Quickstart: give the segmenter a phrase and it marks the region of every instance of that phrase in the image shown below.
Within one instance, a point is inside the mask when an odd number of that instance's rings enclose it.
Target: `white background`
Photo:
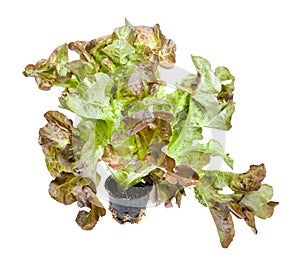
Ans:
[[[296,0],[272,1],[263,0],[257,1],[161,1],[62,1],[10,1],[1,1],[0,11],[1,39],[0,45],[1,131],[0,235],[0,266],[7,266],[164,266],[275,266],[297,266],[299,259],[296,254],[299,250],[299,147],[299,108],[299,24],[299,9]],[[113,221],[109,213],[101,219],[95,229],[87,232],[80,229],[74,221],[78,209],[75,205],[67,207],[52,200],[47,192],[51,178],[46,169],[41,149],[37,143],[38,129],[45,124],[43,114],[48,110],[57,108],[60,91],[54,90],[49,92],[39,91],[33,79],[21,76],[25,65],[47,57],[54,48],[63,43],[78,40],[88,40],[111,33],[114,28],[122,25],[126,16],[133,25],[153,25],[159,22],[163,33],[177,43],[177,65],[193,72],[189,54],[200,55],[209,59],[213,66],[226,65],[236,77],[236,90],[235,94],[236,110],[232,123],[233,127],[226,135],[226,149],[235,160],[235,172],[247,171],[249,165],[264,162],[267,168],[266,183],[273,185],[275,191],[274,200],[281,201],[273,217],[264,221],[257,219],[258,235],[254,235],[242,220],[235,220],[236,236],[229,249],[222,249],[209,211],[195,201],[190,193],[183,201],[181,209],[150,208],[140,224],[122,226]]]

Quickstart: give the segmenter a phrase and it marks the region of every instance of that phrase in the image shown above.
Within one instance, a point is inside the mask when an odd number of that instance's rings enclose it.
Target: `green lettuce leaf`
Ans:
[[[135,50],[133,46],[129,44],[126,40],[121,39],[117,39],[112,42],[113,43],[109,45],[102,49],[102,52],[108,56],[113,62],[117,64],[124,65],[128,62],[128,56],[135,53]]]
[[[170,142],[168,146],[168,155],[175,158],[181,155],[182,151],[188,147],[192,146],[195,140],[200,140],[203,138],[202,133],[202,127],[195,126],[192,122],[191,110],[190,103],[191,99],[189,94],[185,91],[177,90],[172,95],[167,98],[172,102],[177,104],[178,110],[176,111],[174,120],[172,123],[172,135],[170,139]]]
[[[126,40],[128,43],[133,44],[136,38],[136,32],[134,27],[126,18],[125,20],[125,25],[121,27],[116,28],[113,32],[112,37],[113,39]]]
[[[101,73],[97,73],[95,74],[86,76],[83,81],[79,83],[78,87],[74,90],[65,90],[60,99],[61,106],[66,109],[70,110],[80,116],[85,118],[98,119],[102,119],[107,117],[106,111],[110,101],[110,93],[112,89],[113,85],[113,81],[107,74]]]
[[[232,93],[234,89],[234,78],[230,73],[228,69],[224,67],[217,68],[215,72],[211,69],[210,63],[205,58],[193,56],[192,59],[198,74],[189,74],[181,83],[176,85],[178,90],[168,97],[172,102],[178,103],[178,108],[173,125],[173,132],[168,149],[168,154],[178,160],[182,153],[187,147],[191,147],[194,143],[194,141],[198,141],[202,139],[202,127],[215,128],[221,130],[227,130],[231,128],[231,118],[234,111],[234,104],[232,101]],[[222,153],[224,152],[220,150],[218,156],[222,156],[227,164],[232,168],[232,160]],[[229,100],[229,95],[225,96],[225,90],[231,97]],[[202,168],[201,165],[196,168]]]
[[[197,71],[197,75],[190,75],[179,84],[177,86],[178,89],[187,92],[191,95],[191,99],[189,111],[189,114],[192,126],[197,127],[205,127],[214,128],[222,130],[229,130],[231,127],[231,118],[234,111],[234,103],[231,102],[232,98],[231,97],[230,102],[224,101],[225,100],[218,95],[222,92],[222,83],[226,82],[229,78],[234,82],[233,76],[229,76],[229,70],[227,76],[223,77],[220,73],[225,68],[219,67],[216,72],[221,78],[221,79],[212,71],[210,63],[205,59],[201,57],[192,56],[192,59]],[[233,85],[232,83],[230,94],[234,89]]]
[[[215,74],[211,68],[211,65],[209,61],[202,57],[198,56],[192,56],[192,60],[199,76],[200,76],[200,80],[197,86],[195,91],[198,92],[205,92],[215,94],[215,93],[219,93],[221,89],[221,84],[220,80]]]
[[[255,215],[260,218],[262,219],[266,219],[271,217],[272,216],[274,212],[274,209],[279,203],[280,202],[270,201],[258,207],[257,208],[255,211]]]
[[[177,162],[189,164],[192,168],[198,172],[201,172],[202,168],[207,165],[210,161],[211,156],[218,156],[222,157],[226,164],[231,168],[233,168],[233,161],[229,156],[229,155],[225,153],[223,148],[221,144],[217,141],[213,139],[211,139],[205,144],[201,144],[199,143],[183,150],[181,154],[177,157]]]
[[[96,71],[95,65],[92,64],[92,63],[82,60],[76,60],[69,62],[65,65],[68,70],[73,74],[76,76],[78,82],[77,82],[76,86],[75,86],[71,88],[75,88],[77,87],[79,82],[83,81],[85,77],[89,76],[87,75],[92,75],[96,73],[97,69]]]
[[[125,188],[132,186],[143,180],[152,170],[156,169],[156,166],[152,165],[145,161],[140,160],[136,158],[132,158],[128,164],[126,166],[119,169],[113,165],[111,161],[110,160],[110,164],[111,168],[108,169],[114,178],[119,184]],[[105,157],[103,160],[107,160]],[[116,169],[112,168],[115,167]],[[110,157],[113,158],[113,156]]]
[[[124,115],[129,116],[131,116],[138,112],[142,110],[150,110],[154,112],[167,112],[172,114],[173,117],[176,112],[177,112],[178,104],[177,106],[178,103],[172,100],[168,99],[168,95],[166,96],[165,97],[164,93],[162,97],[158,97],[148,96],[143,98],[139,100],[137,100],[127,106],[124,110]]]

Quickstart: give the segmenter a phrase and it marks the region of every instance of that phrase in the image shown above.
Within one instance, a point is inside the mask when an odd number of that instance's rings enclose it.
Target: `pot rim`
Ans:
[[[121,190],[113,192],[114,191],[112,188],[113,186],[116,190],[118,183],[112,176],[108,176],[104,184],[104,186],[106,190],[109,195],[110,199],[112,198],[116,200],[118,199],[121,200],[134,201],[145,197],[149,195],[153,188],[153,184],[150,185],[148,182],[148,184],[144,183],[141,182],[124,190]],[[138,196],[136,197],[131,197],[133,198],[128,197],[133,190],[133,189],[137,189],[134,191],[138,192]],[[120,193],[123,192],[123,194]]]

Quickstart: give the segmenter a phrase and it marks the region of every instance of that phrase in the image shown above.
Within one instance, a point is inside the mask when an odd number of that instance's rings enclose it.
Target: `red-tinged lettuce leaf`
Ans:
[[[172,132],[170,122],[173,118],[172,115],[166,112],[152,112],[145,110],[134,114],[133,116],[124,116],[122,126],[126,133],[117,134],[113,134],[112,141],[112,145],[108,145],[102,158],[108,165],[114,169],[113,174],[116,180],[124,185],[128,185],[141,180],[145,176],[158,167],[171,171],[175,165],[175,160],[166,155],[162,150],[168,143]],[[126,148],[127,153],[121,153]]]
[[[210,206],[210,212],[214,220],[218,233],[221,245],[224,248],[228,248],[228,247],[232,241],[235,235],[235,231],[233,222],[232,218],[228,204],[225,203],[215,202],[211,208]]]
[[[98,66],[99,70],[100,71],[106,73],[112,73],[117,67],[107,55],[103,53],[102,49],[111,44],[112,42],[112,36],[110,35],[106,35],[108,36],[103,36],[92,40],[86,43],[85,50],[85,51],[93,57]]]
[[[153,27],[141,26],[133,26],[125,19],[125,25],[117,28],[113,31],[112,35],[101,37],[88,42],[86,46],[86,51],[93,55],[93,56],[101,67],[101,71],[114,73],[112,72],[122,66],[142,63],[143,62],[161,63],[161,65],[171,67],[175,62],[175,43],[164,36],[161,32],[158,24]],[[107,68],[104,66],[106,61],[112,61]]]
[[[186,195],[184,189],[181,185],[177,184],[172,184],[165,180],[161,182],[154,185],[154,197],[152,197],[152,201],[158,205],[159,204],[163,202],[166,208],[170,208],[173,207],[172,200],[175,199],[176,204],[180,209],[182,197]]]
[[[240,201],[238,202],[246,206],[255,213],[260,207],[266,204],[270,201],[273,196],[273,190],[272,186],[266,184],[262,184],[259,190],[249,192],[245,193],[243,197]]]
[[[78,159],[76,155],[80,150],[83,145],[84,141],[73,137],[73,133],[74,129],[72,120],[68,119],[65,115],[57,111],[47,111],[44,116],[48,122],[44,127],[40,129],[39,134],[39,143],[42,147],[43,152],[45,156],[46,165],[50,174],[55,178],[59,173],[63,171],[67,172],[75,170]]]
[[[117,134],[117,133],[113,135],[112,140],[115,141],[121,140],[129,137],[141,131],[142,130],[155,120],[155,116],[154,115],[151,111],[147,110],[143,110],[136,113],[130,117],[126,116],[124,117],[122,121],[123,127],[124,128],[126,132],[119,134]]]
[[[142,110],[135,113],[131,116],[124,116],[122,122],[122,128],[125,130],[121,133],[115,133],[112,138],[113,141],[123,140],[124,139],[137,134],[137,141],[140,148],[143,149],[147,148],[151,143],[152,140],[156,139],[168,141],[172,135],[172,131],[170,123],[173,119],[173,115],[167,112],[163,111],[156,112],[152,112],[148,110]]]
[[[70,171],[70,163],[72,160],[71,158],[65,162],[63,158],[61,153],[62,149],[52,146],[43,145],[42,148],[43,153],[45,157],[45,160],[46,166],[49,172],[52,177],[56,177],[59,173],[64,171],[66,172]]]
[[[156,72],[157,68],[157,64],[152,62],[143,62],[135,65],[131,65],[119,67],[112,73],[111,77],[114,82],[114,90],[113,95],[116,99],[126,101],[127,104],[132,104],[139,100],[151,95],[155,94],[155,92],[164,86],[166,83],[158,79]]]
[[[87,121],[83,120],[76,128],[73,127],[73,123],[63,114],[57,111],[49,111],[44,115],[48,122],[45,127],[41,128],[39,134],[39,141],[45,155],[46,164],[51,175],[55,177],[62,171],[70,172],[88,177],[98,184],[100,180],[99,174],[96,171],[96,165],[103,152],[103,144],[106,144],[109,137],[106,136],[108,128],[107,124],[100,121]]]
[[[39,143],[42,147],[45,156],[47,168],[52,176],[55,177],[62,171],[69,171],[70,165],[68,161],[66,162],[64,161],[65,157],[61,153],[61,151],[66,149],[72,142],[72,138],[73,124],[72,120],[67,119],[65,115],[57,111],[47,111],[44,116],[48,122],[44,127],[39,130]],[[74,159],[70,157],[70,163]]]
[[[167,155],[164,151],[163,153],[164,148],[166,148],[166,144],[164,141],[160,141],[162,142],[152,144],[148,147],[149,153],[145,156],[145,160],[151,164],[165,170],[169,172],[173,172],[174,167],[175,169],[176,164],[175,160]],[[176,183],[175,181],[174,184]]]
[[[135,113],[131,116],[124,116],[122,122],[123,126],[125,130],[131,130],[137,127],[139,128],[133,133],[136,133],[143,129],[155,120],[155,116],[154,115],[151,111],[147,110],[142,110],[140,111]]]
[[[257,232],[255,221],[255,213],[242,203],[238,202],[229,202],[229,206],[231,210],[238,218],[243,219],[252,230],[256,235],[258,231]]]
[[[195,196],[198,201],[205,206],[209,208],[211,214],[214,220],[222,247],[227,248],[233,240],[235,233],[234,226],[230,212],[229,204],[226,202],[226,198],[223,200],[218,193],[218,189],[214,188],[214,183],[223,184],[225,181],[228,182],[227,180],[232,178],[220,171],[216,172],[212,171],[207,172],[203,171],[200,177],[198,186],[194,187]]]
[[[87,50],[87,46],[88,42],[84,41],[77,41],[75,42],[71,42],[68,44],[68,48],[73,51],[78,53],[80,57],[81,60],[88,62],[92,64],[96,67],[97,66],[94,58]]]
[[[173,118],[172,114],[163,111],[151,113],[154,119],[145,125],[141,130],[136,133],[135,138],[136,143],[137,151],[136,153],[141,160],[145,160],[152,165],[161,167],[169,164],[174,160],[167,156],[162,150],[169,142],[170,136],[172,135],[172,131],[170,123]]]
[[[138,47],[143,46],[149,47],[152,54],[154,54],[158,58],[160,66],[166,68],[172,68],[177,60],[175,56],[176,46],[173,40],[167,39],[161,32],[159,24],[157,24],[153,27],[141,26],[135,26],[136,37],[134,45]]]
[[[171,123],[173,121],[174,117],[170,112],[162,111],[164,110],[160,110],[158,111],[153,111],[153,113],[156,119],[162,120],[166,122],[167,123]],[[171,129],[169,129],[169,131],[166,131],[168,134],[166,137],[168,141],[171,136],[171,132],[168,132],[171,131]],[[165,136],[163,133],[162,136]],[[161,139],[165,140],[164,138]]]
[[[166,175],[166,180],[172,184],[178,184],[184,187],[195,186],[199,185],[199,176],[189,165],[185,164],[182,164],[175,166],[172,172],[168,171]]]
[[[40,129],[39,134],[39,144],[42,145],[49,145],[61,148],[65,147],[68,144],[70,144],[70,137],[72,133],[73,124],[72,120],[68,119],[65,115],[57,111],[49,111],[44,114],[44,116],[47,121],[48,122],[46,126]]]
[[[157,24],[153,26],[155,27],[141,26],[135,26],[136,38],[134,44],[134,45],[139,46],[146,46],[150,48],[154,53],[158,53],[162,46],[166,38],[165,37],[160,30],[160,26]]]
[[[95,191],[95,186],[91,180],[83,178],[79,176],[76,176],[72,173],[62,172],[50,183],[49,188],[49,193],[53,199],[54,198],[57,201],[66,205],[69,205],[79,200],[80,198],[80,194],[82,194],[82,187],[87,185],[88,186],[93,186]]]
[[[231,181],[229,185],[232,190],[236,192],[241,192],[243,193],[252,191],[256,191],[260,189],[262,181],[263,181],[266,175],[266,170],[264,164],[259,164],[261,165],[251,165],[249,170],[245,173],[239,174],[237,178]]]
[[[159,88],[161,86],[165,85],[165,82],[158,80],[158,79],[155,72],[157,68],[157,64],[151,62],[149,63],[141,63],[137,65],[133,73],[132,74],[129,78],[128,83],[128,87],[133,94],[143,98],[149,95],[153,95]]]
[[[106,211],[104,207],[96,195],[96,191],[94,191],[91,187],[85,186],[82,191],[83,192],[83,196],[80,202],[78,202],[79,206],[82,207],[86,207],[90,208],[90,212],[83,210],[79,211],[77,216],[76,219],[77,224],[83,229],[86,230],[90,230],[94,228],[94,227],[97,223],[100,217],[102,217],[106,215]]]
[[[234,85],[235,81],[235,77],[231,74],[228,68],[221,66],[223,67],[217,67],[215,70],[215,74],[219,79],[221,82],[221,90],[218,94],[217,98],[219,99],[217,100],[228,102],[228,103],[233,101],[233,92],[235,88]]]
[[[157,151],[168,144],[169,142],[170,136],[172,135],[172,131],[170,123],[163,119],[160,119],[157,114],[154,114],[154,116],[157,116],[154,121],[145,128],[138,133],[136,137],[136,141],[138,149],[138,154],[140,158],[143,158],[148,152],[155,153],[154,151]],[[157,148],[158,145],[158,150]]]
[[[68,173],[62,172],[50,183],[49,190],[49,194],[56,200],[66,205],[69,205],[77,201],[78,207],[85,207],[90,208],[90,212],[84,211],[79,211],[76,220],[77,224],[84,230],[91,230],[96,224],[100,216],[104,216],[106,213],[106,211],[102,204],[97,197],[95,193],[96,191],[96,187],[92,180],[78,176],[77,176],[72,173]]]
[[[259,165],[251,165],[248,172],[241,174],[219,171],[202,171],[200,174],[199,185],[194,187],[195,195],[199,202],[205,206],[209,207],[217,227],[222,247],[228,247],[234,236],[234,229],[233,224],[229,211],[233,213],[236,217],[244,220],[254,233],[257,233],[255,221],[255,216],[265,219],[271,217],[278,202],[270,201],[273,195],[273,190],[271,186],[261,183],[265,175],[265,169],[263,164]],[[223,194],[221,189],[227,187],[231,188],[231,185],[235,185],[234,190],[231,194]]]
[[[47,60],[43,59],[37,62],[35,65],[31,64],[27,65],[23,73],[27,77],[34,77],[38,86],[42,90],[48,90],[54,85],[59,84],[63,84],[66,79],[67,81],[67,70],[64,65],[68,62],[68,53],[67,44],[57,47],[51,54]]]
[[[108,126],[105,123],[89,121],[83,121],[74,129],[72,121],[68,119],[65,115],[57,111],[49,111],[44,115],[48,122],[45,127],[41,128],[39,134],[39,142],[43,149],[47,166],[50,173],[55,178],[61,171],[70,172],[87,177],[93,180],[97,186],[100,180],[99,174],[96,173],[96,165],[103,152],[103,147],[98,145],[102,145],[106,143],[108,138],[105,134]]]
[[[115,170],[118,170],[126,168],[126,167],[130,162],[131,161],[133,156],[132,156],[130,148],[127,146],[121,145],[117,146],[113,146],[109,144],[104,147],[104,154],[103,152],[102,160],[107,163],[107,165]]]
[[[232,211],[237,217],[245,220],[245,221],[255,234],[258,232],[255,225],[255,216],[264,219],[271,217],[273,214],[275,206],[280,203],[271,201],[270,201],[273,195],[273,190],[271,186],[264,184],[259,187],[259,189],[254,191],[245,193],[242,198],[237,201],[230,201],[229,204]]]
[[[170,39],[166,39],[163,44],[161,49],[159,52],[159,64],[161,67],[169,69],[170,68],[174,67],[174,65],[176,61],[175,50],[176,52],[176,45],[174,41]]]
[[[152,194],[151,197],[152,202],[156,203],[156,205],[160,204],[161,202],[165,202],[165,207],[169,208],[173,206],[171,201],[175,198],[177,206],[180,207],[181,203],[182,196],[185,196],[185,191],[183,187],[177,183],[178,184],[172,184],[168,182],[165,178],[165,173],[166,172],[161,169],[157,168],[150,172],[149,176],[154,183],[154,189]]]
[[[96,188],[100,181],[100,175],[96,172],[97,164],[103,153],[103,146],[108,142],[109,136],[109,129],[107,124],[102,121],[82,120],[75,129],[72,122],[65,115],[57,111],[49,111],[44,115],[48,122],[46,126],[40,129],[40,133],[39,142],[42,147],[48,169],[51,174],[55,179],[50,183],[49,192],[54,199],[64,204],[69,205],[76,201],[80,207],[85,207],[90,208],[90,212],[84,211],[80,211],[76,220],[80,227],[87,230],[92,229],[98,221],[99,217],[105,215],[105,210],[101,203],[96,196]]]
[[[84,230],[92,230],[98,222],[99,218],[105,216],[106,212],[105,208],[103,206],[99,206],[94,204],[91,204],[90,207],[90,211],[88,212],[84,210],[79,211],[77,216],[76,219],[76,223]]]
[[[167,186],[170,184],[175,185],[182,187],[186,187],[194,185],[198,185],[199,176],[188,164],[184,164],[176,165],[176,161],[171,157],[166,154],[167,145],[167,141],[162,140],[159,142],[154,142],[148,147],[149,153],[146,154],[145,159],[148,162],[152,165],[157,167],[165,172],[165,178],[168,183]]]

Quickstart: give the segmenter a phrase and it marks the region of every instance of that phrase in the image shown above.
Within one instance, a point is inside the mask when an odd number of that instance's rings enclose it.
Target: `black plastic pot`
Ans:
[[[105,182],[105,188],[109,195],[109,209],[112,213],[114,219],[121,224],[128,222],[133,223],[137,223],[141,220],[143,215],[145,215],[145,210],[149,199],[149,195],[152,189],[153,185],[152,181],[149,178],[145,183],[141,182],[133,186],[126,189],[122,189],[116,181],[110,176]]]

